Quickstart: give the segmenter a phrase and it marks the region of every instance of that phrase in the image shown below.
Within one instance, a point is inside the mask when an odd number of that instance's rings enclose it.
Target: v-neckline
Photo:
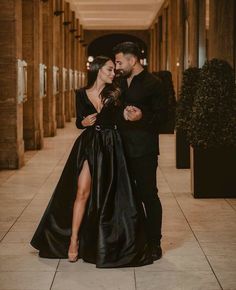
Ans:
[[[101,113],[102,110],[104,106],[103,105],[101,109],[100,112],[98,111],[93,103],[90,99],[86,90],[87,89],[84,89],[85,95],[88,100],[96,112],[97,114]]]

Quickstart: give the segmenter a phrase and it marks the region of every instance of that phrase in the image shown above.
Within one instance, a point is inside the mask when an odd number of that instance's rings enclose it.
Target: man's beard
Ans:
[[[116,73],[117,77],[122,77],[127,78],[131,76],[132,72],[132,71],[117,70]]]

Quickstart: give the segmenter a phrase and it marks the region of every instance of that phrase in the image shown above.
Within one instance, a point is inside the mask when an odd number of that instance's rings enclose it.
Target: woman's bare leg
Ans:
[[[68,253],[69,259],[69,261],[73,262],[77,260],[78,256],[78,234],[84,214],[86,206],[87,201],[90,193],[91,181],[91,175],[89,169],[88,161],[86,160],[83,165],[82,169],[78,178],[78,186],[76,198],[73,209],[72,230],[71,241]]]

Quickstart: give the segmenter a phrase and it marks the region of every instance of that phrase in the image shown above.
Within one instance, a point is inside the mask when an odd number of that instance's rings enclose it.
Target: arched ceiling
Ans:
[[[71,8],[75,11],[77,16],[80,20],[80,24],[82,24],[84,29],[100,30],[102,29],[109,30],[138,29],[136,30],[148,29],[152,23],[157,13],[164,1],[165,0],[68,0],[71,4]]]

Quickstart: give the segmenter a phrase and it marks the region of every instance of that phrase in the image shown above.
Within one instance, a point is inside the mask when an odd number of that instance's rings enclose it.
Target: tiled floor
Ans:
[[[0,171],[0,290],[46,290],[50,289],[57,290],[170,290],[236,290],[236,199],[194,199],[190,193],[190,170],[175,170],[174,149],[174,135],[162,135],[160,139],[161,143],[161,154],[158,172],[158,184],[163,207],[163,240],[162,244],[164,252],[163,258],[152,265],[138,268],[108,269],[97,269],[92,265],[79,261],[73,265],[65,260],[39,259],[36,251],[29,246],[29,242],[55,186],[74,140],[78,133],[73,123],[68,123],[65,129],[59,130],[57,137],[45,139],[45,148],[40,151],[26,153],[26,164],[21,170],[7,171]]]

